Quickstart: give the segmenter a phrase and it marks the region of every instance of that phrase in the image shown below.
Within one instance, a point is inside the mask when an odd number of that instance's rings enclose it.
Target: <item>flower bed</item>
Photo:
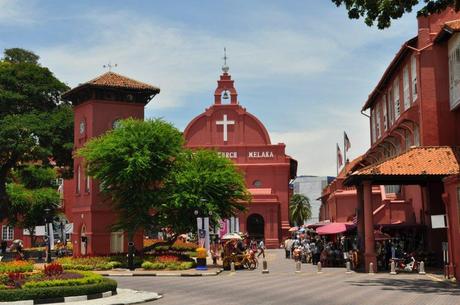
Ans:
[[[162,255],[154,258],[150,260],[144,261],[141,267],[146,270],[165,270],[163,269],[172,270],[184,270],[192,268],[196,265],[193,261],[182,261],[178,256],[172,255]]]
[[[45,266],[43,270],[33,270],[33,265],[28,262],[17,261],[4,264],[3,270],[9,270],[5,272],[0,272],[0,301],[13,301],[30,299],[34,300],[99,293],[109,291],[115,291],[117,286],[117,282],[101,277],[103,276],[87,271],[65,270],[61,264],[57,263],[53,263]],[[28,268],[30,264],[32,269]]]
[[[58,258],[56,261],[62,265],[65,270],[110,270],[110,269],[122,267],[123,264],[115,258],[111,257],[87,257],[79,258],[67,257],[62,258]]]
[[[17,260],[19,261],[1,262],[0,263],[0,274],[2,273],[15,272],[32,272],[33,270],[33,262],[29,261],[23,261]]]

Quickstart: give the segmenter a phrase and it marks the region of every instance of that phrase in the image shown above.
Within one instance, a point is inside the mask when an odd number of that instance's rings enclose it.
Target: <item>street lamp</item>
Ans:
[[[48,223],[50,222],[50,214],[51,210],[48,208],[46,208],[44,209],[45,213],[45,226],[49,227],[48,228],[47,244],[47,248],[46,261],[48,264],[51,263],[51,237],[52,231],[51,233],[50,227]],[[52,229],[52,226],[51,227]]]

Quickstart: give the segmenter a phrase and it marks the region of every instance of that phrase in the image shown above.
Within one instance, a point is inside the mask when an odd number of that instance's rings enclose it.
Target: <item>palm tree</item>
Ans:
[[[300,194],[295,194],[290,198],[289,213],[290,219],[293,224],[297,225],[301,225],[312,216],[311,213],[311,206],[309,198],[307,196]]]

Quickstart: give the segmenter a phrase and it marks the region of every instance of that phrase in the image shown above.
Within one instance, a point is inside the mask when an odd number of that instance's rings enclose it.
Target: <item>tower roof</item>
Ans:
[[[124,76],[113,72],[109,71],[89,81],[84,84],[89,84],[95,86],[107,87],[132,89],[141,90],[150,90],[159,92],[160,90],[159,88],[130,78]]]
[[[119,89],[125,90],[151,95],[155,95],[160,92],[160,88],[127,77],[113,72],[109,71],[93,79],[78,86],[63,94],[63,99],[73,100],[73,97],[80,91],[86,88],[96,88]]]

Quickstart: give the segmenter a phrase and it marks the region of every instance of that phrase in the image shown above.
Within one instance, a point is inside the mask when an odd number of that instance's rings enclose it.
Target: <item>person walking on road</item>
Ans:
[[[260,251],[257,256],[257,258],[259,258],[261,254],[263,257],[264,259],[265,257],[265,247],[264,242],[265,241],[261,240],[258,245],[258,250]]]

